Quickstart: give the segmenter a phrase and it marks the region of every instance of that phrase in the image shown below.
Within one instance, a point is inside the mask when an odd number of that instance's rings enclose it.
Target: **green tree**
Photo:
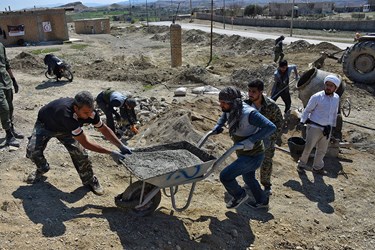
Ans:
[[[245,7],[244,15],[247,16],[249,16],[256,17],[254,16],[259,15],[263,14],[263,8],[261,6],[252,4]]]

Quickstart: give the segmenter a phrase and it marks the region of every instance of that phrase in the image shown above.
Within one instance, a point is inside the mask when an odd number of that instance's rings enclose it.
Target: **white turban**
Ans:
[[[324,80],[324,84],[329,81],[329,82],[333,83],[336,87],[336,89],[339,88],[341,81],[337,76],[333,75],[329,75],[327,76],[326,76]]]

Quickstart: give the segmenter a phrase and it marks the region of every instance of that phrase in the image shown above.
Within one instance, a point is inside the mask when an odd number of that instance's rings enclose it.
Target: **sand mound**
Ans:
[[[42,59],[31,54],[26,52],[21,52],[21,53],[17,55],[14,59],[10,60],[10,65],[11,63],[12,68],[17,69],[39,69],[46,68],[46,66],[44,64]]]

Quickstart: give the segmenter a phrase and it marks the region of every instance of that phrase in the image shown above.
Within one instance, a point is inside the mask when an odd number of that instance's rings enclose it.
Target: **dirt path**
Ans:
[[[273,193],[268,211],[256,211],[245,205],[235,210],[226,210],[225,203],[229,198],[218,179],[218,171],[209,179],[198,183],[190,207],[182,212],[174,212],[169,198],[163,195],[160,206],[152,216],[139,218],[114,206],[114,197],[125,190],[130,183],[130,176],[123,166],[118,166],[107,156],[91,152],[89,154],[94,166],[94,170],[106,191],[104,196],[98,197],[82,186],[67,151],[55,140],[51,141],[45,152],[51,167],[45,182],[30,186],[22,180],[36,167],[25,156],[26,138],[18,151],[9,152],[8,147],[0,147],[0,249],[316,249],[372,249],[375,244],[375,227],[374,210],[375,192],[373,164],[375,160],[373,148],[361,149],[342,149],[338,158],[328,159],[326,163],[328,174],[322,177],[308,172],[300,176],[295,169],[295,163],[289,155],[281,151],[276,151],[273,175]],[[13,71],[21,86],[20,93],[15,95],[15,119],[17,127],[26,134],[30,135],[37,113],[41,106],[58,97],[72,96],[80,90],[89,90],[95,95],[109,86],[122,92],[131,92],[138,98],[147,100],[153,98],[168,108],[140,126],[141,133],[130,140],[128,145],[141,147],[184,139],[195,144],[202,135],[211,129],[220,112],[215,95],[202,96],[191,94],[192,87],[210,84],[220,88],[228,84],[242,85],[252,77],[260,77],[270,84],[274,67],[272,60],[272,48],[267,41],[259,42],[243,38],[218,36],[218,42],[214,49],[216,57],[210,70],[204,67],[208,57],[208,37],[197,31],[184,32],[183,67],[176,69],[169,68],[168,32],[163,28],[157,28],[151,33],[146,33],[144,29],[130,28],[112,29],[113,35],[76,36],[81,38],[88,47],[78,50],[68,45],[59,45],[56,54],[69,61],[76,72],[73,83],[58,83],[46,81],[43,75],[44,67],[40,62],[44,55],[33,55],[34,65],[28,57],[16,59],[21,52],[30,52],[41,47],[7,48],[12,63],[21,62]],[[374,123],[374,91],[368,86],[358,86],[347,82],[348,87],[345,96],[350,98],[353,104],[352,114],[344,120],[372,127]],[[287,59],[298,65],[301,71],[306,70],[308,63],[317,57],[320,50],[319,46],[300,49],[287,48]],[[375,131],[344,122],[344,140],[351,142],[373,143]],[[217,158],[232,144],[226,132],[208,140],[205,150]],[[110,147],[93,128],[84,127],[91,139]],[[178,194],[177,206],[182,206],[188,195],[189,187],[182,186]],[[186,97],[173,97],[173,90],[180,86],[187,86],[189,93]],[[341,67],[334,62],[327,61],[326,70],[341,74]],[[283,135],[283,147],[287,148],[286,140],[297,133],[292,130]],[[293,107],[298,108],[301,104],[293,88]],[[113,26],[120,27],[125,25],[116,22]]]

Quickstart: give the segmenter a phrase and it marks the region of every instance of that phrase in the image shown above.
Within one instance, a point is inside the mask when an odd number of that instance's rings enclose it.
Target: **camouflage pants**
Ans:
[[[89,184],[93,177],[93,173],[91,161],[88,159],[88,155],[86,151],[79,142],[74,139],[70,133],[54,132],[45,129],[43,124],[38,120],[35,124],[31,138],[27,146],[27,151],[26,156],[32,160],[36,165],[39,172],[45,173],[48,169],[48,167],[46,171],[47,161],[43,153],[47,145],[48,141],[52,138],[57,138],[65,147],[68,151],[70,155],[74,165],[84,185]]]
[[[276,48],[274,52],[274,61],[276,64],[279,60],[279,63],[282,59],[283,61],[284,55],[284,54],[282,50]]]
[[[260,176],[261,184],[265,187],[270,187],[272,186],[271,181],[272,168],[273,164],[272,159],[274,155],[275,151],[275,142],[271,142],[271,144],[265,151],[265,157],[263,161],[262,165],[260,169]]]
[[[6,130],[10,129],[11,125],[11,121],[13,116],[13,89],[0,89],[0,116],[2,127],[5,131]]]

